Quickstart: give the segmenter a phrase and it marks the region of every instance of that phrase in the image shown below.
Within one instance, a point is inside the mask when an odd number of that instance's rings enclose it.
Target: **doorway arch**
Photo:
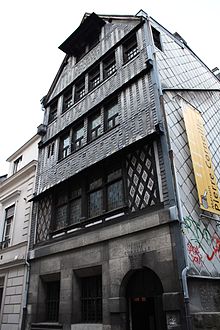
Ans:
[[[125,293],[127,304],[127,330],[165,330],[166,328],[165,316],[163,310],[162,297],[163,291],[163,287],[161,282],[158,276],[151,269],[147,268],[142,268],[144,269],[139,269],[133,272],[126,281]]]

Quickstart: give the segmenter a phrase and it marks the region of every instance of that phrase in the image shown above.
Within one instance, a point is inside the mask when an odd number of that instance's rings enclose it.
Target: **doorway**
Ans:
[[[165,330],[165,318],[163,310],[162,301],[162,296],[163,290],[162,285],[160,280],[154,272],[149,269],[141,269],[143,270],[138,270],[133,273],[130,278],[127,285],[126,294],[128,308],[127,309],[127,330]]]

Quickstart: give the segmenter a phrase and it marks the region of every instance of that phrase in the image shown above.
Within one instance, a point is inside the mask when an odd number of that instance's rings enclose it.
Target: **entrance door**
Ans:
[[[133,274],[128,282],[126,292],[128,304],[128,322],[127,322],[129,330],[165,330],[165,320],[162,303],[162,296],[163,290],[161,282],[155,273],[149,269],[141,269],[143,270],[138,270]]]
[[[153,298],[141,297],[136,297],[131,300],[131,314],[132,330],[156,330],[155,323],[155,317],[154,302]]]

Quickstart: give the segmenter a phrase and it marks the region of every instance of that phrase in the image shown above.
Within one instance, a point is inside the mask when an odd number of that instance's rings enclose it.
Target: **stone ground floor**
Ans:
[[[30,279],[26,329],[103,330],[140,330],[144,329],[155,330],[187,330],[186,306],[183,293],[180,269],[178,246],[173,238],[176,234],[177,224],[169,222],[169,218],[165,212],[161,212],[161,214],[145,215],[136,219],[132,219],[123,224],[115,222],[109,226],[84,232],[84,235],[77,235],[38,246],[31,255],[31,274]],[[192,329],[220,329],[212,326],[214,322],[218,322],[218,294],[207,305],[205,301],[206,293],[218,290],[219,282],[209,282],[208,286],[196,278],[188,279],[190,299],[188,306],[189,312],[189,322],[192,321]]]
[[[15,263],[16,264],[12,264],[6,268],[0,267],[0,297],[1,301],[0,322],[0,330],[19,330],[22,328],[23,314],[23,308],[25,303],[26,293],[26,277],[27,267],[24,263],[20,265]]]

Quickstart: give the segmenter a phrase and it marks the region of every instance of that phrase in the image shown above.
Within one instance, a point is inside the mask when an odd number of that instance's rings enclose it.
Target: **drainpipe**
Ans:
[[[177,178],[174,162],[173,155],[171,147],[168,128],[164,106],[163,96],[163,92],[161,87],[159,74],[158,71],[156,57],[154,49],[153,50],[154,45],[149,22],[149,17],[145,12],[141,11],[139,15],[145,18],[147,26],[146,28],[144,24],[145,35],[151,42],[147,49],[147,53],[148,57],[153,62],[152,74],[154,81],[157,87],[157,90],[160,102],[156,99],[156,104],[158,119],[159,123],[164,123],[165,128],[164,131],[164,138],[161,142],[166,150],[164,151],[168,151],[170,157],[169,158],[171,166],[171,171],[168,164],[167,169],[169,175],[173,178],[173,183],[168,182],[168,186],[169,194],[171,202],[171,206],[177,204],[178,215],[181,228],[183,223],[183,216],[181,206],[180,194],[179,189],[176,178]],[[187,280],[187,271],[189,270],[187,253],[186,248],[185,239],[181,233],[182,244],[183,246],[183,251],[185,262],[185,267],[182,271],[181,277],[184,296],[184,301],[186,318],[186,322],[187,330],[192,330],[190,319],[189,304],[189,296]],[[175,193],[175,197],[172,191],[173,189]]]
[[[28,292],[29,285],[30,273],[30,265],[28,261],[26,260],[25,259],[26,271],[26,277],[24,293],[23,298],[23,308],[22,306],[23,311],[22,315],[21,330],[25,330],[26,320],[27,312],[27,308]]]

